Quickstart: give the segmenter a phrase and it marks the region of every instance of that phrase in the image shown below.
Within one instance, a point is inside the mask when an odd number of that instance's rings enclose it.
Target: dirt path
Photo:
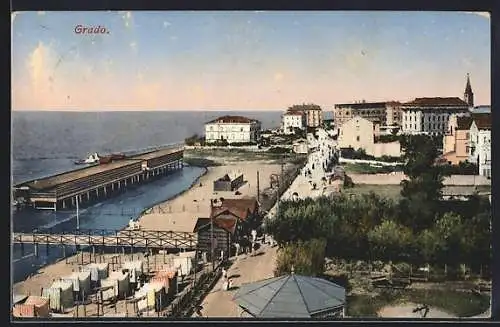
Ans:
[[[273,271],[275,267],[277,248],[265,245],[258,251],[262,255],[250,256],[240,255],[228,270],[228,276],[233,278],[233,291],[222,291],[222,277],[213,289],[204,300],[202,304],[203,309],[201,311],[204,317],[240,317],[241,311],[235,302],[232,301],[232,298],[237,291],[237,287],[243,284],[258,281],[264,279],[273,277]]]

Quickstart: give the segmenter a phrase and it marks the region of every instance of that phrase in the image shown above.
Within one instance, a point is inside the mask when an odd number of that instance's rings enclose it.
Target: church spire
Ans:
[[[469,73],[467,73],[467,80],[464,95],[464,100],[467,104],[468,102],[469,107],[473,107],[474,105],[474,96],[471,85]]]

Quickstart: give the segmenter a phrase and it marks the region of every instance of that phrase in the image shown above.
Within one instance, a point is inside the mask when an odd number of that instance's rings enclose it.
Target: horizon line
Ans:
[[[209,112],[232,111],[284,111],[288,109],[135,109],[131,110],[125,109],[113,109],[97,110],[87,109],[79,110],[57,109],[11,109],[11,112],[68,112],[72,113],[91,112],[167,112],[171,111],[176,112]]]

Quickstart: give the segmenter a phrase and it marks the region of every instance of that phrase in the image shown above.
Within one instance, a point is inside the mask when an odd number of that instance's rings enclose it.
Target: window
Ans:
[[[356,138],[356,142],[357,140],[359,143],[360,139],[360,137],[359,134]]]
[[[243,132],[243,127],[242,128],[241,126],[240,131]]]
[[[468,132],[466,132],[466,138],[469,139],[470,137],[470,133]]]

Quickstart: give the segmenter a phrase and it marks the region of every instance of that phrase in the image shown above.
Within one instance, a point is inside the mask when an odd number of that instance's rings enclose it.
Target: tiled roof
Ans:
[[[320,111],[322,110],[321,107],[314,106],[310,106],[302,107],[304,106],[300,106],[298,107],[291,107],[286,110],[289,112],[299,112],[313,110]]]
[[[256,199],[254,198],[242,198],[240,199],[223,199],[222,204],[222,206],[229,208],[237,208],[241,210],[247,210],[251,213],[255,213],[254,212],[258,207],[258,203]]]
[[[210,223],[210,218],[198,218],[198,219],[195,226],[193,230],[193,232],[197,232],[200,229],[204,227],[209,225]]]
[[[212,213],[212,217],[216,217],[224,213],[229,213],[235,216],[239,219],[245,221],[248,217],[248,213],[252,214],[256,211],[258,207],[258,203],[255,198],[248,198],[246,199],[224,199],[219,207],[214,207]]]
[[[488,113],[480,113],[476,114],[472,114],[472,118],[474,121],[478,129],[482,130],[483,129],[491,129],[491,115]]]
[[[354,109],[381,109],[386,108],[386,105],[390,103],[386,102],[362,102],[360,103],[356,103],[336,104],[334,108],[347,107]]]
[[[214,222],[214,227],[220,228],[226,230],[226,231],[234,234],[235,228],[237,224],[237,219],[222,219],[219,217],[215,217]],[[194,230],[193,228],[193,232],[197,232],[202,229],[205,229],[210,228],[210,224],[211,220],[210,218],[198,218]]]
[[[417,98],[410,102],[405,103],[402,105],[413,107],[413,106],[424,107],[448,106],[453,106],[468,107],[467,103],[461,99],[457,97],[434,97],[430,98],[423,97],[425,98]]]
[[[457,130],[469,130],[473,120],[472,117],[463,116],[459,116],[458,118],[457,116]]]
[[[301,111],[288,111],[283,115],[290,116],[302,116],[305,114]]]
[[[219,227],[233,234],[235,232],[238,221],[237,219],[230,219],[219,217],[215,217],[214,220],[215,224]]]
[[[257,120],[256,120],[241,116],[233,116],[228,115],[220,117],[208,122],[207,124],[214,123],[241,123],[248,124],[253,122],[257,122]]]

